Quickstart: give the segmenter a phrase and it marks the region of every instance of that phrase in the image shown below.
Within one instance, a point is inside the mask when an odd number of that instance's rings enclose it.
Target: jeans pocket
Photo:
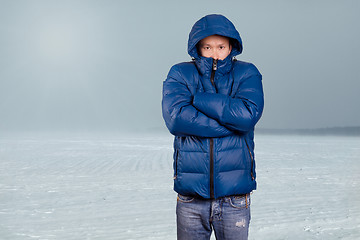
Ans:
[[[232,207],[239,209],[248,208],[250,205],[250,196],[251,195],[247,194],[243,196],[233,196],[229,197],[229,202]]]
[[[181,195],[182,194],[178,194],[178,198],[177,196],[178,201],[185,203],[189,203],[193,201],[194,199],[194,197]]]

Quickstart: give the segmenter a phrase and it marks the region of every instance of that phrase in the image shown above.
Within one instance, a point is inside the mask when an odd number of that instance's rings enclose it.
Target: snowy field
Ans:
[[[120,239],[176,239],[175,211],[176,195],[172,189],[172,138],[169,134],[125,135],[39,136],[16,136],[0,137],[0,239],[9,240],[32,239],[55,239],[68,240],[97,239],[101,240]],[[250,239],[262,240],[347,239],[360,239],[360,138],[352,137],[273,135],[256,135],[256,152],[258,189],[252,194],[252,218],[250,226]]]

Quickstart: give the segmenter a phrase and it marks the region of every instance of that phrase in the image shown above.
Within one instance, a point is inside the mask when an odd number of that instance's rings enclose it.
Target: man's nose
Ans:
[[[214,51],[212,55],[212,58],[218,60],[219,59],[219,55],[217,51]]]

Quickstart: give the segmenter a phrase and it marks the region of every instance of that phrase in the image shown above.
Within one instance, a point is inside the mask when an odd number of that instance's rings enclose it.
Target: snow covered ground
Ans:
[[[101,240],[116,239],[176,239],[175,213],[176,195],[172,189],[172,137],[168,134],[131,135],[80,135],[66,136],[44,135],[0,137],[0,239],[8,240],[37,239],[64,239],[68,240],[97,239]],[[360,239],[360,138],[353,137],[305,136],[282,135],[256,135],[256,151],[258,189],[252,196],[252,218],[250,226],[250,239],[292,239],[353,239]]]

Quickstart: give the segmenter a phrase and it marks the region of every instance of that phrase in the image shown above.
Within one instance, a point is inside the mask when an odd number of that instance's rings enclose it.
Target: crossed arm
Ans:
[[[263,108],[263,94],[260,74],[252,74],[242,80],[234,97],[229,96],[217,93],[197,93],[193,96],[188,88],[186,83],[179,70],[175,65],[170,71],[163,85],[163,96],[162,105],[163,115],[166,124],[169,130],[173,135],[180,136],[217,137],[222,137],[234,134],[238,132],[246,132],[253,129],[255,125],[260,118]]]

